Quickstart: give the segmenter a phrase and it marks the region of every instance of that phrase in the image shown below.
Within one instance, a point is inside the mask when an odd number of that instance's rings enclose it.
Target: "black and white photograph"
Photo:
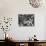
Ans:
[[[19,14],[18,17],[18,22],[19,26],[34,26],[34,14],[26,14],[22,15],[24,14]]]

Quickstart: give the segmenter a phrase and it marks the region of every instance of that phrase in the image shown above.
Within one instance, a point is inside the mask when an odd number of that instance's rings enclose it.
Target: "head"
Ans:
[[[36,37],[36,35],[33,36]]]

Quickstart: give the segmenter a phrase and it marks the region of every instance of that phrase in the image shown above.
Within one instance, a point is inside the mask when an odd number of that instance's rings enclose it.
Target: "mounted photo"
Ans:
[[[34,26],[34,14],[18,14],[18,22],[19,26]]]

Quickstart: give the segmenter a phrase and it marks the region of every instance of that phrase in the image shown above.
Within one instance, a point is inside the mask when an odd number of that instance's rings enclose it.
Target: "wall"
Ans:
[[[45,34],[45,27],[44,29],[45,25],[45,18],[46,12],[45,14],[46,10],[46,6],[43,5],[43,7],[35,8],[31,7],[28,0],[0,0],[0,16],[2,17],[4,16],[8,17],[12,17],[13,19],[12,25],[10,31],[7,32],[9,33],[15,38],[18,40],[26,40],[30,38],[28,37],[32,37],[35,33],[37,35],[37,39],[41,40],[45,40],[45,36],[46,32]],[[35,14],[35,26],[33,27],[19,27],[18,24],[18,14]],[[1,40],[2,38],[5,39],[1,36],[0,37]],[[0,33],[1,31],[0,35],[3,35],[1,34],[2,32],[1,30]]]

